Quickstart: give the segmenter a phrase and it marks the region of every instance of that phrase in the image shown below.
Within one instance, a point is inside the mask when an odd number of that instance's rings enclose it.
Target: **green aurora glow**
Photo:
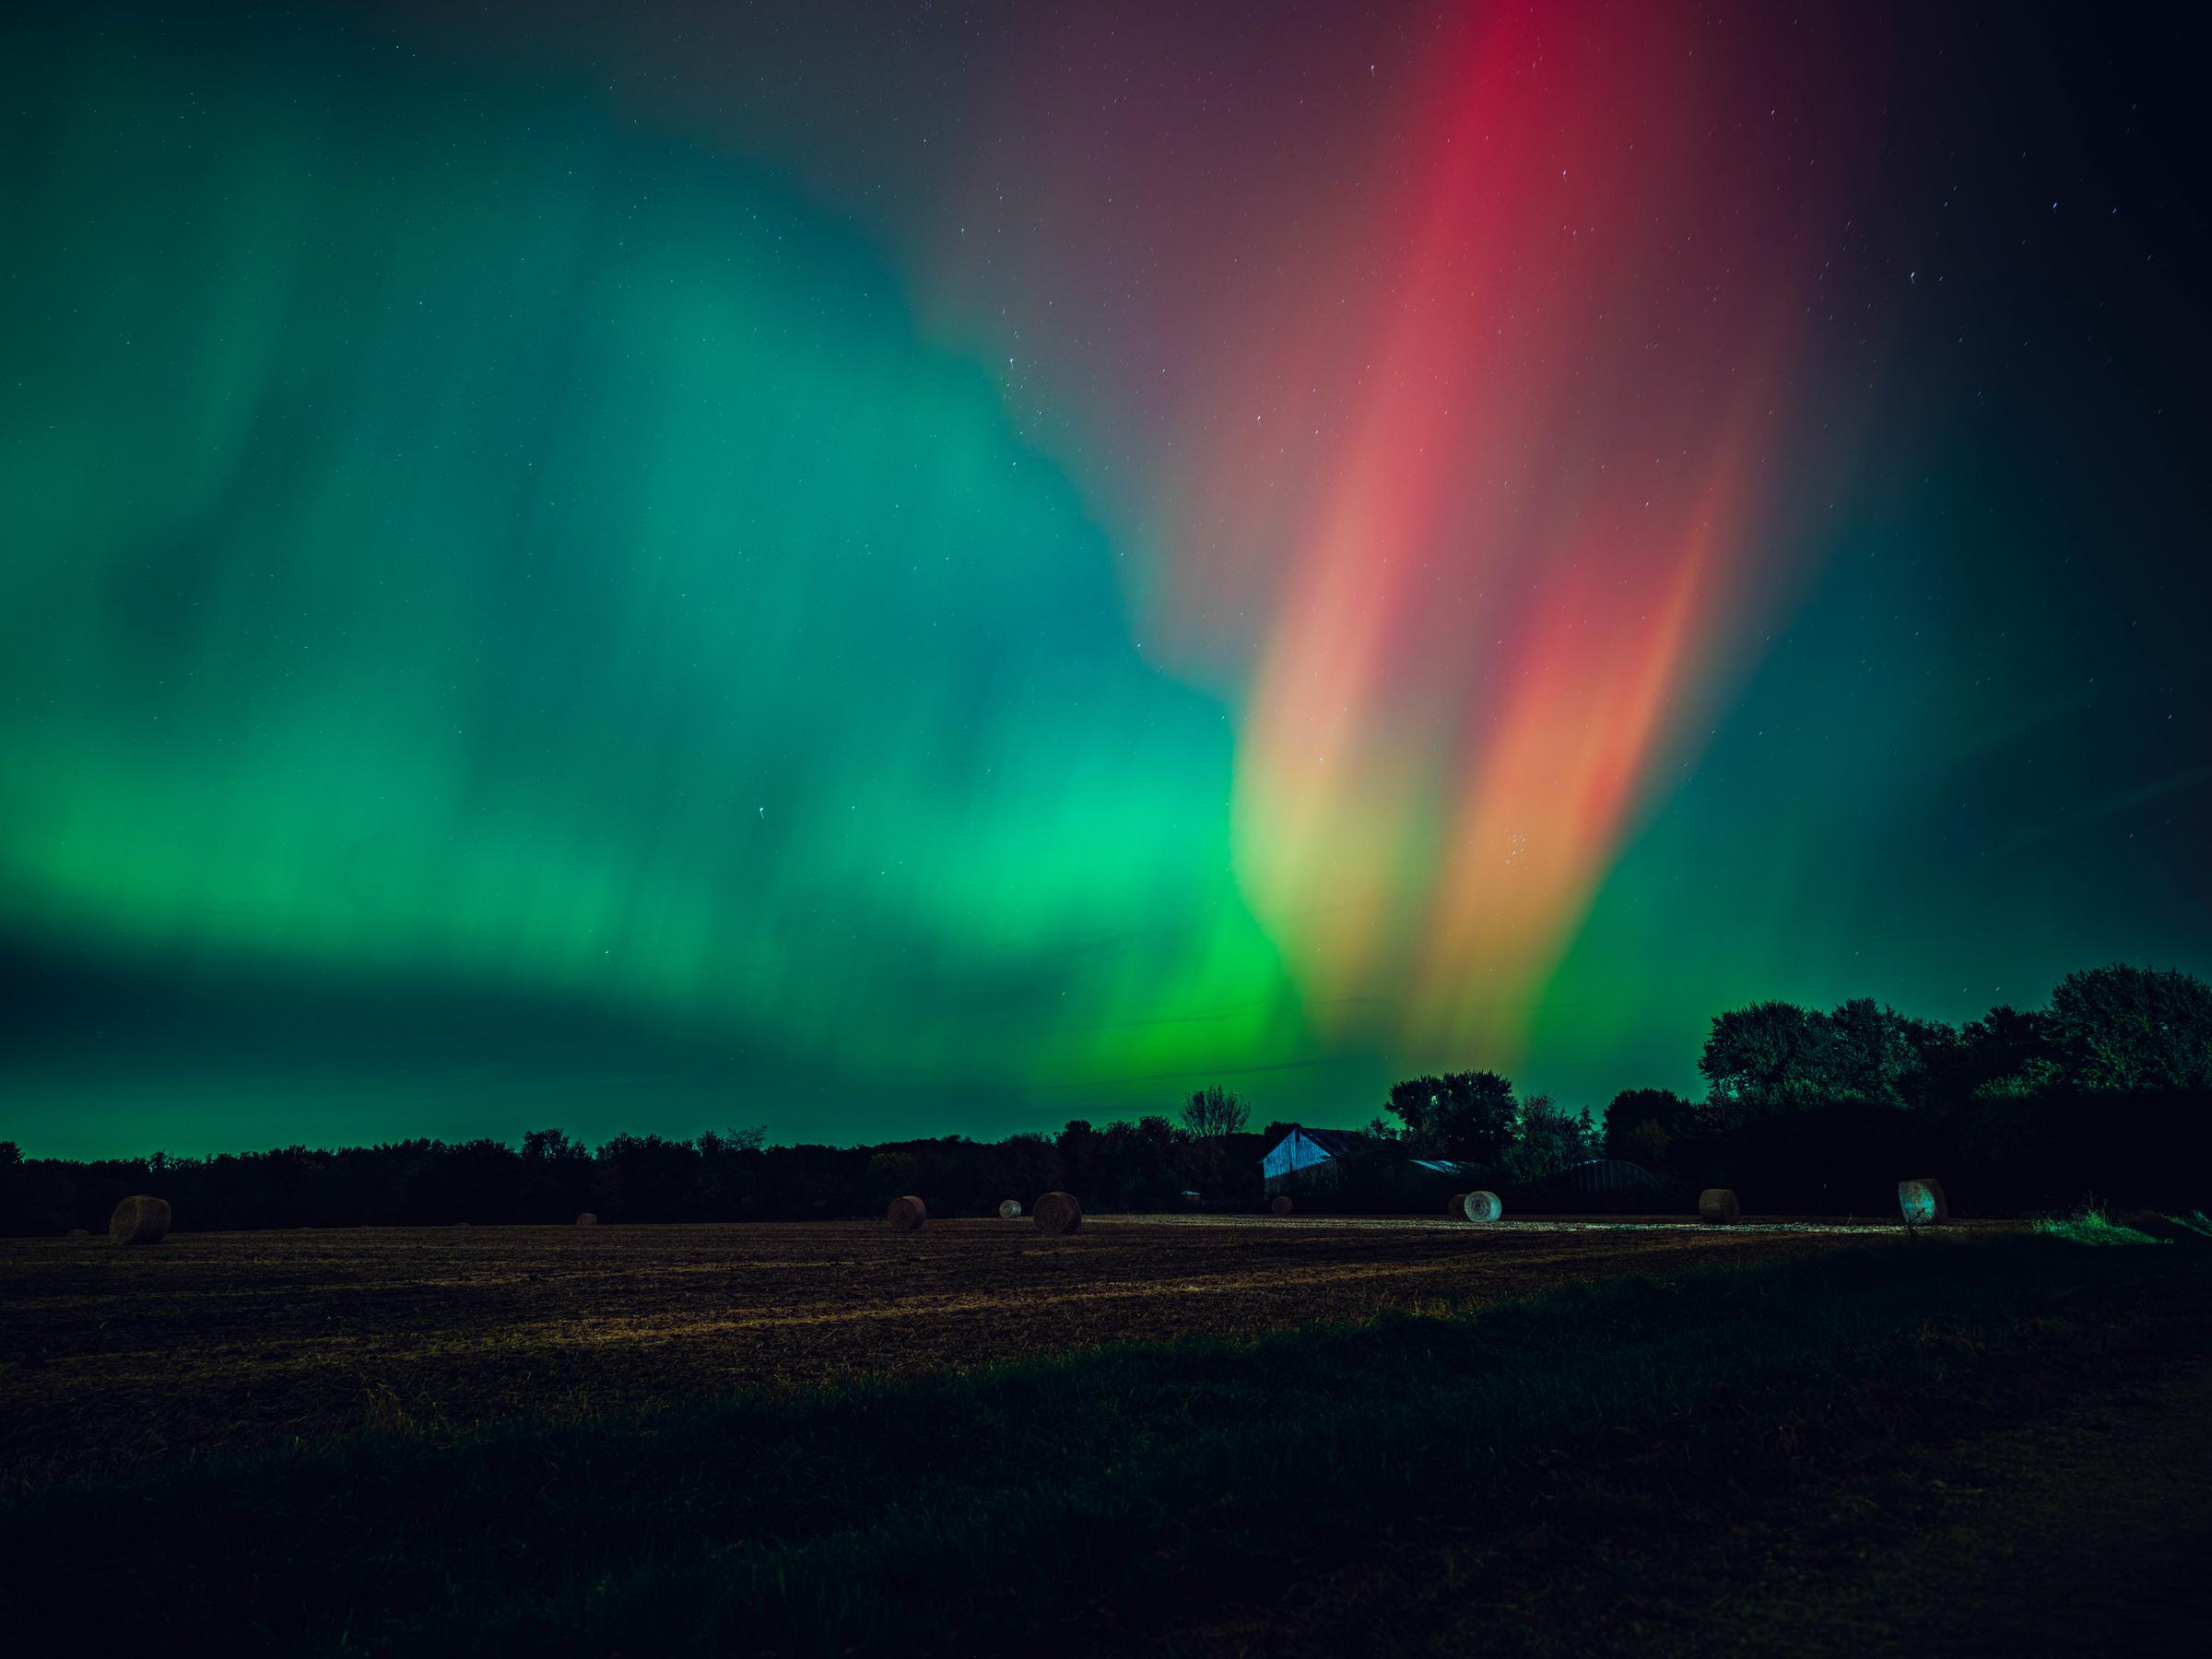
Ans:
[[[766,1121],[780,1139],[1006,1129],[1169,1107],[1194,1082],[1242,1079],[1261,1115],[1361,1122],[1397,1065],[1490,1058],[1394,1053],[1384,1024],[1315,1020],[1294,967],[1239,891],[1230,818],[1238,711],[1147,658],[1125,500],[1088,501],[1083,470],[1027,438],[990,363],[923,329],[898,259],[776,171],[637,129],[615,106],[487,71],[373,60],[337,31],[192,49],[123,13],[101,28],[65,26],[0,72],[13,164],[0,180],[6,256],[0,315],[0,942],[12,964],[0,1128],[35,1154],[493,1133],[556,1121],[590,1134]],[[2063,970],[2120,956],[2207,967],[2204,879],[2184,853],[2204,823],[2203,715],[2176,607],[2205,578],[2088,571],[2049,500],[2085,483],[2019,486],[2021,433],[1977,413],[1932,469],[1906,434],[1869,443],[1866,488],[1824,530],[1820,573],[1629,835],[1532,1012],[1523,1079],[1594,1102],[1632,1083],[1688,1084],[1705,1018],[1748,996],[1875,994],[1943,1018],[2041,997]],[[2171,534],[2169,475],[2124,429],[2091,507],[2124,534]]]

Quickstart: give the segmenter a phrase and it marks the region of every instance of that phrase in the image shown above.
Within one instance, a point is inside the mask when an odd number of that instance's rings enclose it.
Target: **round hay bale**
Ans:
[[[1701,1220],[1709,1224],[1723,1225],[1735,1223],[1740,1218],[1741,1211],[1737,1197],[1731,1189],[1713,1188],[1701,1191],[1698,1204],[1698,1212]]]
[[[1448,1217],[1458,1218],[1464,1216],[1465,1193],[1455,1193],[1448,1198],[1445,1207],[1445,1213]]]
[[[1278,1194],[1270,1202],[1269,1208],[1272,1214],[1279,1218],[1289,1215],[1296,1208],[1293,1200],[1287,1194]]]
[[[1079,1201],[1071,1194],[1053,1190],[1037,1200],[1034,1211],[1036,1226],[1041,1232],[1056,1236],[1071,1233],[1080,1229],[1083,1214]]]
[[[1465,1194],[1462,1201],[1461,1209],[1465,1218],[1472,1222],[1493,1222],[1500,1219],[1502,1213],[1501,1201],[1496,1194],[1482,1189]]]
[[[919,1196],[909,1194],[893,1200],[887,1209],[885,1220],[894,1230],[910,1231],[920,1230],[926,1218],[926,1206]]]
[[[599,1225],[599,1218],[594,1213],[587,1211],[582,1213],[577,1217],[575,1224],[580,1227],[591,1227]]]
[[[166,1200],[147,1195],[133,1195],[123,1200],[112,1214],[109,1230],[112,1241],[122,1246],[149,1246],[159,1242],[171,1225],[171,1208]]]
[[[1940,1182],[1928,1178],[1900,1180],[1898,1190],[1902,1218],[1909,1226],[1931,1225],[1946,1221],[1948,1218],[1947,1205]]]
[[[1022,1206],[1018,1200],[1010,1199],[1003,1200],[998,1208],[998,1214],[1002,1219],[1018,1219],[1022,1214]]]

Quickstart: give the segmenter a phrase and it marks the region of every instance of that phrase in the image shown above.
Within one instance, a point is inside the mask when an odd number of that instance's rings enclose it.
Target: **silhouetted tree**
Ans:
[[[2058,1069],[2052,1041],[2049,1015],[2040,1010],[2021,1011],[2001,1005],[1963,1027],[1934,1086],[1940,1105],[1951,1110],[1972,1099],[2020,1098],[2049,1088],[2058,1080]]]
[[[1709,1086],[1709,1102],[1724,1126],[1732,1127],[1816,1103],[1819,1095],[1818,1081],[1828,1070],[1828,1033],[1818,1015],[1788,1002],[1767,1001],[1715,1016],[1698,1065]]]
[[[1182,1127],[1197,1139],[1217,1142],[1244,1130],[1250,1119],[1250,1107],[1242,1097],[1211,1085],[1192,1094],[1182,1108],[1181,1116]]]
[[[2194,976],[2176,971],[2142,969],[2119,964],[2068,974],[2054,990],[2048,1027],[2058,1066],[2065,1082],[2090,1090],[2202,1088],[2212,1085],[2212,987]]]
[[[1825,1070],[1811,1080],[1814,1091],[1830,1102],[1854,1101],[1898,1108],[1920,1104],[1928,1077],[1942,1067],[1957,1041],[1956,1035],[1946,1026],[1908,1017],[1869,998],[1849,999],[1823,1018],[1828,1040],[1818,1052]]]
[[[11,1141],[0,1141],[0,1234],[29,1234],[64,1231],[72,1224],[76,1206],[76,1186],[66,1165],[46,1160],[22,1159],[18,1145]]]
[[[750,1219],[761,1215],[764,1128],[753,1127],[701,1134],[698,1139],[699,1163],[695,1178],[692,1210],[697,1218],[718,1220]]]
[[[1037,1134],[1021,1134],[982,1149],[986,1171],[986,1209],[1004,1197],[1014,1197],[1029,1207],[1041,1194],[1064,1187],[1066,1180],[1061,1157],[1053,1143]]]
[[[1775,1000],[1716,1016],[1699,1065],[1709,1084],[1708,1102],[1721,1127],[1736,1128],[1773,1116],[1848,1101],[1897,1109],[1921,1104],[1933,1078],[1942,1074],[1957,1047],[1957,1036],[1947,1026],[1905,1016],[1871,999],[1852,999],[1826,1014]]]
[[[1054,1139],[1054,1146],[1071,1189],[1080,1195],[1099,1193],[1101,1189],[1099,1180],[1100,1155],[1100,1136],[1087,1119],[1073,1119],[1065,1125]]]
[[[521,1203],[523,1218],[540,1222],[568,1222],[591,1205],[594,1168],[592,1151],[556,1128],[525,1132],[521,1147]]]
[[[1409,1147],[1421,1155],[1490,1163],[1496,1161],[1513,1139],[1518,1115],[1512,1083],[1495,1072],[1486,1070],[1420,1077],[1400,1082],[1391,1088],[1386,1108],[1405,1124]]]
[[[518,1152],[500,1141],[481,1139],[460,1145],[438,1147],[436,1155],[426,1159],[415,1192],[419,1218],[431,1223],[463,1220],[488,1225],[519,1220],[524,1189],[524,1165]],[[294,1149],[296,1155],[304,1157],[304,1149]]]
[[[592,1209],[608,1221],[665,1222],[684,1219],[698,1156],[693,1145],[652,1135],[618,1135],[599,1148],[591,1189]]]
[[[1620,1091],[1606,1108],[1602,1139],[1606,1154],[1655,1168],[1675,1140],[1707,1133],[1706,1108],[1665,1088],[1643,1088]]]
[[[1596,1134],[1586,1109],[1572,1115],[1547,1095],[1535,1094],[1522,1101],[1513,1136],[1500,1160],[1507,1179],[1516,1186],[1532,1185],[1594,1155]]]

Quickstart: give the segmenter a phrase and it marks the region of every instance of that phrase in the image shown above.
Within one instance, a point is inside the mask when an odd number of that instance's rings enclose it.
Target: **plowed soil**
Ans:
[[[577,1228],[458,1228],[173,1235],[153,1251],[119,1251],[103,1239],[0,1240],[0,1484],[380,1424],[432,1430],[526,1412],[592,1412],[748,1386],[801,1387],[850,1378],[948,1370],[1126,1340],[1247,1334],[1411,1305],[1437,1307],[1518,1299],[1573,1280],[1895,1241],[1897,1228],[1751,1230],[1525,1225],[1488,1230],[1446,1223],[1221,1222],[1098,1218],[1067,1239],[1041,1238],[1028,1220],[935,1221],[912,1235],[865,1223]]]

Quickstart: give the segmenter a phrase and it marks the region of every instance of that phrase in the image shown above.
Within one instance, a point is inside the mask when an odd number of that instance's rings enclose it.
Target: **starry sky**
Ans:
[[[15,24],[0,87],[0,1135],[57,1157],[572,1129],[588,1136],[763,1124],[778,1140],[1001,1133],[1159,1110],[1218,1080],[1269,1118],[1360,1124],[1398,1076],[1489,1065],[1575,1105],[1642,1085],[1690,1088],[1707,1019],[1745,1000],[1873,995],[1934,1018],[2040,1002],[2066,970],[2118,959],[2212,971],[2208,249],[2191,25],[2040,7],[1621,4],[84,4]]]

